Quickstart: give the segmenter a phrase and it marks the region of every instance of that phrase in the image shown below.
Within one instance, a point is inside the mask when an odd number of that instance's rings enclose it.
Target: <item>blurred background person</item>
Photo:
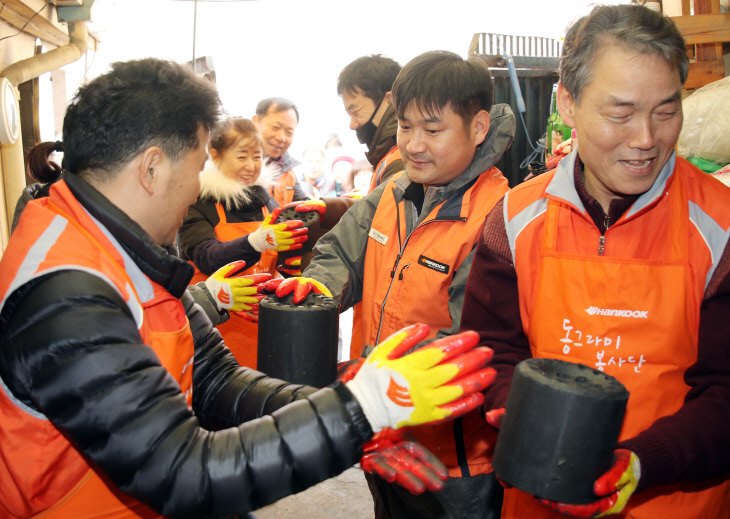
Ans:
[[[335,159],[345,154],[340,138],[336,133],[331,133],[326,136],[326,139],[322,147],[325,153],[325,171],[331,171]]]
[[[272,166],[271,181],[268,190],[281,207],[293,201],[308,199],[307,194],[302,190],[294,170],[300,163],[288,154],[299,120],[299,113],[295,104],[288,99],[280,97],[271,97],[262,100],[258,103],[255,114],[251,119],[261,135],[262,148],[266,159],[266,164]]]
[[[324,197],[329,197],[336,196],[334,178],[326,174],[324,166],[325,160],[325,153],[323,149],[318,147],[311,147],[304,150],[302,157],[303,162],[301,166],[297,168],[300,175],[299,179],[302,190],[308,195],[308,198],[317,199]]]
[[[369,192],[372,178],[374,173],[372,165],[366,160],[363,160],[354,162],[351,174],[352,175],[353,189],[356,193],[361,193],[363,196]]]
[[[62,160],[63,144],[59,141],[54,142],[46,141],[38,144],[29,151],[25,163],[26,175],[37,182],[27,186],[23,191],[16,205],[11,228],[11,232],[15,229],[21,214],[27,203],[31,200],[48,196],[50,188],[54,183],[62,178],[62,168],[59,164]]]
[[[334,177],[336,195],[340,196],[351,191],[354,187],[352,175],[353,165],[355,161],[352,157],[342,155],[333,160],[331,169]]]

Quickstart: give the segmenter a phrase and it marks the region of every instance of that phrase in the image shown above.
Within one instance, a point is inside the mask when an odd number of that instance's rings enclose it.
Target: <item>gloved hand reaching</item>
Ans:
[[[616,449],[614,453],[614,460],[610,469],[596,480],[594,484],[594,492],[599,499],[591,503],[577,505],[561,503],[538,498],[539,504],[569,517],[582,518],[594,518],[607,516],[620,513],[637,487],[641,472],[639,458],[632,451],[625,449]]]
[[[385,427],[399,428],[407,426],[444,421],[458,417],[480,406],[484,398],[481,392],[492,383],[496,375],[493,368],[483,368],[491,359],[493,351],[485,347],[475,347],[479,340],[478,333],[469,331],[437,340],[411,353],[405,353],[428,336],[429,327],[424,324],[416,324],[403,329],[389,337],[378,346],[365,361],[353,379],[346,384],[360,404],[374,432],[378,432]]]
[[[215,301],[219,311],[228,310],[235,312],[246,311],[258,306],[259,301],[265,296],[259,292],[259,285],[271,280],[271,274],[266,273],[241,276],[246,264],[244,261],[236,261],[223,266],[205,281],[205,286]]]
[[[293,207],[297,212],[302,212],[317,211],[320,215],[320,220],[324,218],[326,213],[326,203],[322,200],[316,199],[318,200],[296,201],[287,204],[282,207],[282,211]]]
[[[413,495],[417,495],[426,490],[437,491],[442,489],[449,472],[440,460],[418,442],[407,440],[403,429],[395,430],[387,428],[379,432],[364,447],[365,454],[360,461],[361,468],[366,472],[374,473],[389,482],[395,482],[405,488]]]
[[[307,236],[308,229],[303,227],[303,222],[300,220],[292,220],[280,223],[275,223],[279,216],[281,209],[276,207],[264,220],[259,228],[248,235],[248,239],[251,246],[258,252],[265,250],[288,251],[302,248]]]
[[[279,278],[271,280],[263,285],[263,289],[269,292],[275,292],[276,296],[282,298],[293,293],[293,303],[298,304],[305,300],[307,296],[311,291],[331,297],[331,293],[324,285],[312,278],[300,277],[291,277],[293,278],[283,279]]]

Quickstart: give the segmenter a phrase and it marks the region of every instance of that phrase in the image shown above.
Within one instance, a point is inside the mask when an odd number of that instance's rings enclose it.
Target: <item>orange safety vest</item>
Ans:
[[[269,186],[270,193],[274,199],[278,202],[279,206],[281,207],[293,201],[296,182],[296,175],[292,169],[281,174],[275,183]]]
[[[257,362],[258,325],[235,314],[231,314],[230,319],[217,327],[223,338],[225,344],[233,354],[240,365],[256,369]],[[258,229],[262,222],[252,222],[228,223],[223,205],[215,202],[216,209],[219,217],[219,223],[215,226],[214,231],[217,239],[222,242],[231,241],[251,233]],[[245,270],[243,274],[264,273],[277,274],[276,267],[277,255],[276,251],[266,250],[261,253],[260,261]],[[194,284],[205,280],[209,277],[202,273],[192,261],[190,262],[195,268],[195,273],[190,284]],[[263,220],[269,213],[267,209],[262,207]]]
[[[583,207],[577,208],[572,176],[575,155],[556,169],[512,190],[506,197],[505,223],[517,273],[521,317],[533,357],[555,358],[585,364],[617,378],[631,391],[620,440],[631,438],[650,427],[656,420],[680,410],[689,389],[684,380],[685,371],[696,362],[700,309],[706,285],[725,247],[726,238],[712,231],[719,225],[726,233],[730,223],[730,191],[680,158],[666,166],[651,191],[642,196],[603,236]],[[620,517],[655,519],[727,518],[730,507],[730,481],[715,486],[682,484],[661,485],[638,494],[630,500]],[[563,518],[537,504],[532,497],[514,488],[506,491],[502,518]]]
[[[379,162],[374,171],[369,188],[368,193],[372,192],[382,181],[382,175],[386,168],[392,163],[398,160],[401,160],[401,155],[397,146],[393,146]]]
[[[137,323],[142,340],[153,349],[161,363],[178,382],[188,404],[192,406],[192,367],[194,355],[193,338],[182,303],[161,286],[140,273],[125,270],[125,265],[133,261],[124,250],[112,243],[73,196],[63,180],[52,186],[49,197],[30,202],[25,209],[17,229],[0,264],[3,274],[0,284],[0,308],[15,289],[49,272],[61,270],[80,270],[92,272],[114,285],[126,302]],[[0,490],[0,513],[3,517],[56,519],[149,518],[161,517],[145,505],[124,494],[95,470],[45,416],[19,402],[0,385]]]
[[[396,176],[389,179],[373,218],[366,251],[363,280],[363,294],[362,343],[374,345],[406,326],[417,323],[427,323],[430,327],[430,338],[434,337],[439,329],[452,327],[452,319],[448,307],[449,291],[456,270],[465,260],[475,246],[486,215],[508,189],[508,182],[497,168],[493,167],[479,176],[473,183],[438,206],[407,236],[406,229],[404,202],[400,200],[398,212],[392,190]],[[494,429],[488,426],[482,413],[473,412],[456,422],[410,428],[410,432],[448,467],[450,476],[474,475],[491,472],[490,456],[495,437]],[[399,246],[398,225],[403,242]]]
[[[365,345],[362,341],[362,303],[357,303],[353,308],[353,318],[352,333],[350,349],[350,359],[360,358]],[[372,192],[382,181],[382,175],[387,166],[393,162],[401,159],[400,151],[397,146],[393,146],[379,162],[372,177],[370,187],[369,185],[368,193]]]

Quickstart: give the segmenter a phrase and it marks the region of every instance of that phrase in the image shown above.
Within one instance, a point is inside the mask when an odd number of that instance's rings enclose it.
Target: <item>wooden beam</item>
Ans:
[[[471,42],[469,46],[468,54],[470,55],[473,54],[477,54],[479,49],[479,41],[481,34],[479,33],[474,33]]]
[[[58,28],[44,16],[46,10],[50,10],[55,7],[51,4],[41,13],[36,16],[28,23],[23,32],[30,34],[42,40],[45,44],[49,44],[54,47],[65,45],[69,43],[69,36],[66,32]],[[19,30],[31,19],[37,10],[30,8],[22,0],[3,0],[0,10],[0,18],[17,28]]]
[[[722,59],[722,42],[718,43],[706,43],[698,44],[696,48],[696,57],[697,61],[712,61]],[[710,14],[720,14],[720,7],[719,0],[694,0],[694,11],[695,15]]]
[[[726,42],[730,42],[730,13],[725,13],[721,14],[702,14],[687,16],[671,17],[685,39],[687,44],[696,44]]]
[[[712,61],[701,61],[690,63],[688,78],[684,85],[683,89],[696,89],[725,77],[724,61],[720,59]]]

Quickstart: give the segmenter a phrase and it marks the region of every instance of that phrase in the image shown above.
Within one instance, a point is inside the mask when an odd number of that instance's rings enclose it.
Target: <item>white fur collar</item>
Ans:
[[[228,209],[238,209],[244,206],[250,202],[252,198],[252,191],[251,186],[245,186],[237,181],[225,176],[215,165],[212,160],[208,160],[200,176],[201,185],[200,194],[200,198],[209,198],[214,200],[219,203],[223,203]],[[278,169],[276,165],[270,165],[262,164],[261,173],[253,185],[260,186],[267,190]]]

